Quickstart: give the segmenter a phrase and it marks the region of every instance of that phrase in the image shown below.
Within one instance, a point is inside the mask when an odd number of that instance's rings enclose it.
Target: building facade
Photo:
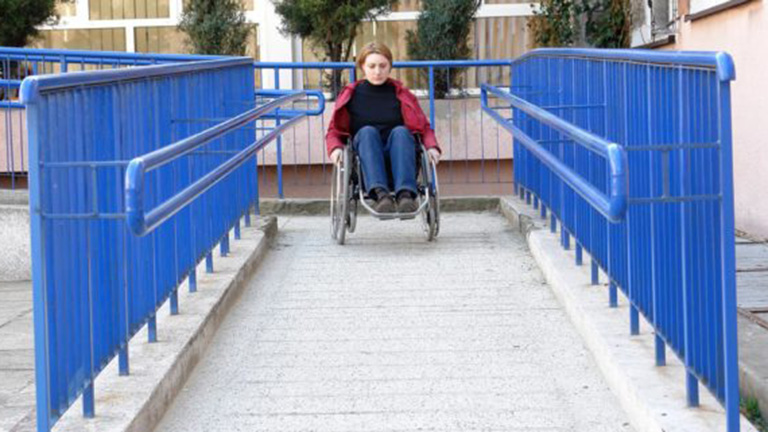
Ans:
[[[726,51],[733,57],[736,69],[736,79],[732,84],[733,145],[736,217],[737,229],[759,240],[768,239],[768,200],[764,194],[768,186],[768,153],[766,149],[768,142],[768,83],[762,75],[768,68],[768,10],[763,0],[678,0],[653,0],[670,10],[669,20],[652,28],[648,23],[636,32],[635,44],[661,49],[697,51]],[[650,17],[650,11],[646,5],[646,12]]]

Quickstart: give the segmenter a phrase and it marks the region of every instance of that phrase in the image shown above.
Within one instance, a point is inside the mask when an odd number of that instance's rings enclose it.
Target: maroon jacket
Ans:
[[[413,133],[420,134],[426,148],[435,148],[441,151],[437,142],[434,131],[420,106],[416,97],[400,81],[389,78],[388,82],[394,85],[397,98],[400,102],[404,125]],[[359,80],[344,87],[337,97],[334,109],[326,136],[327,151],[329,156],[334,149],[343,147],[351,132],[351,120],[346,105],[351,99],[355,89],[363,80]]]

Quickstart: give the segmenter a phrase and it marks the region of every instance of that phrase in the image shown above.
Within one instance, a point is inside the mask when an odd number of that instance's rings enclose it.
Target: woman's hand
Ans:
[[[429,158],[436,166],[439,162],[441,154],[438,150],[434,148],[431,148],[427,150]]]
[[[341,148],[337,148],[332,151],[330,155],[330,159],[334,164],[338,164],[341,162],[342,156],[342,150]]]

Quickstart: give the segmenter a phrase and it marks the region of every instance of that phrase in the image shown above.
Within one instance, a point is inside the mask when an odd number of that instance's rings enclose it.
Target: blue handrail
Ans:
[[[175,54],[152,54],[134,53],[111,51],[97,51],[54,49],[36,49],[9,47],[4,47],[0,46],[0,54],[4,59],[34,61],[51,61],[58,60],[57,57],[70,62],[84,62],[88,63],[88,59],[97,62],[103,62],[104,60],[125,61],[140,61],[149,63],[162,62],[202,61],[207,60],[227,58],[222,56],[197,55]]]
[[[177,213],[197,197],[212,187],[221,179],[239,167],[255,153],[277,137],[285,130],[310,113],[292,110],[293,115],[285,122],[274,128],[271,132],[239,152],[227,161],[174,196],[148,212],[144,207],[145,198],[144,177],[149,172],[177,159],[222,136],[234,131],[276,109],[306,96],[311,92],[305,91],[292,92],[261,106],[255,108],[197,134],[170,145],[131,160],[126,170],[125,183],[126,221],[131,231],[138,236],[146,235]],[[324,107],[324,97],[318,92],[312,92]]]
[[[627,170],[626,153],[622,146],[608,141],[573,125],[541,108],[507,92],[490,85],[481,84],[481,100],[482,108],[501,125],[512,133],[517,140],[557,174],[598,211],[613,223],[623,220],[627,207]],[[564,134],[577,143],[607,159],[611,176],[609,197],[607,196],[542,147],[534,140],[488,105],[488,92],[510,103],[512,107],[519,109],[532,117]]]
[[[735,79],[735,68],[732,57],[724,52],[687,51],[683,52],[636,49],[629,50],[615,49],[587,49],[541,48],[529,52],[515,59],[512,64],[517,65],[533,58],[544,58],[548,57],[582,59],[590,59],[600,61],[614,60],[627,61],[633,61],[645,63],[654,63],[668,66],[672,65],[679,66],[707,67],[716,69],[719,81],[731,81]]]

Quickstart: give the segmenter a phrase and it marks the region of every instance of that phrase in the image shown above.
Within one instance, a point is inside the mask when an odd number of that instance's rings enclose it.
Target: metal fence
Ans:
[[[508,86],[511,81],[511,60],[469,60],[465,61],[394,61],[392,77],[401,80],[420,98],[422,107],[428,116],[443,150],[443,160],[439,166],[441,183],[447,193],[487,193],[496,184],[495,194],[512,185],[512,150],[504,142],[506,132],[486,117],[480,105],[479,86],[482,81]],[[331,115],[330,110],[327,114],[295,130],[261,157],[261,174],[270,193],[279,196],[325,196],[330,185],[330,167],[322,144]],[[259,62],[253,66],[261,72],[262,84],[267,87],[328,90],[332,71],[339,71],[342,85],[359,79],[354,63],[309,62],[301,63],[281,63]]]
[[[155,64],[174,63],[211,59],[216,57],[188,55],[138,54],[118,52],[36,49],[0,47],[0,187],[16,189],[25,186],[28,172],[28,152],[25,133],[25,117],[24,106],[19,100],[19,90],[22,80],[28,76],[81,71],[123,68]]]
[[[500,193],[512,183],[512,150],[503,144],[504,132],[492,122],[485,118],[479,102],[479,82],[509,85],[511,77],[510,60],[483,60],[479,61],[417,61],[395,62],[393,77],[401,80],[420,96],[424,110],[428,114],[444,152],[443,162],[439,167],[445,193],[488,193],[487,189],[496,185],[495,193]],[[129,67],[153,64],[185,62],[213,58],[205,56],[140,54],[108,52],[6,48],[0,47],[0,187],[13,188],[26,186],[28,149],[25,142],[23,105],[18,102],[18,86],[24,77],[32,75]],[[324,115],[298,127],[260,155],[264,193],[276,196],[325,196],[329,187],[330,168],[322,142],[331,115]],[[356,79],[354,63],[274,63],[254,62],[256,86],[279,89],[308,89],[328,91],[328,73],[334,70],[342,71],[342,82]]]
[[[664,365],[667,345],[685,364],[688,405],[697,406],[699,381],[726,407],[728,432],[739,431],[739,405],[737,353],[730,83],[735,78],[731,57],[722,53],[672,53],[633,51],[549,49],[535,51],[513,62],[513,83],[509,91],[486,86],[483,107],[514,135],[515,181],[518,194],[539,209],[543,218],[549,209],[552,232],[561,224],[561,245],[567,249],[574,238],[577,265],[581,263],[584,249],[592,256],[592,282],[597,285],[600,268],[609,276],[609,306],[617,305],[617,288],[623,292],[630,304],[630,333],[638,334],[640,312],[655,331],[657,365]],[[496,96],[504,104],[489,107],[488,94]]]
[[[81,394],[85,416],[94,415],[94,378],[117,355],[120,374],[129,374],[128,341],[146,324],[150,342],[156,341],[156,311],[169,299],[172,314],[178,313],[178,287],[187,279],[190,291],[196,290],[196,265],[205,258],[208,270],[213,271],[213,248],[219,243],[222,254],[228,253],[230,229],[238,236],[242,216],[248,224],[248,209],[258,202],[255,152],[310,112],[298,109],[276,110],[280,106],[294,103],[306,93],[283,95],[271,92],[271,101],[255,108],[252,60],[239,58],[26,78],[21,87],[22,101],[26,104],[29,130],[30,194],[38,431],[47,431]],[[272,127],[255,128],[254,121],[265,116],[271,118]],[[315,112],[323,111],[322,100]]]

